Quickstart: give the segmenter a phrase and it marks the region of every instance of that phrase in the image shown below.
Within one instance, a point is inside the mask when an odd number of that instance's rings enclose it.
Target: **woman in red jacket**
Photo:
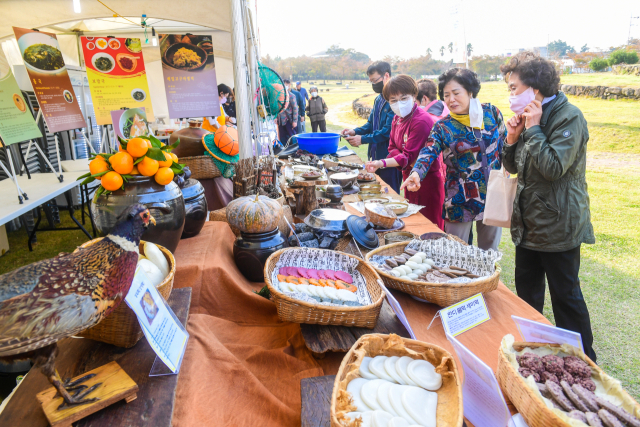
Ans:
[[[386,159],[367,162],[366,166],[367,172],[375,172],[378,168],[396,167],[402,170],[403,180],[407,179],[418,156],[420,151],[424,146],[434,124],[434,118],[416,103],[418,88],[414,79],[406,75],[398,75],[391,78],[385,85],[382,92],[383,96],[389,103],[391,108],[396,115],[393,119],[389,144],[389,155]],[[442,213],[444,198],[444,177],[441,171],[441,164],[430,168],[429,172],[418,191],[404,193],[410,203],[425,206],[420,211],[425,217],[437,225],[440,229],[444,229],[444,222]]]

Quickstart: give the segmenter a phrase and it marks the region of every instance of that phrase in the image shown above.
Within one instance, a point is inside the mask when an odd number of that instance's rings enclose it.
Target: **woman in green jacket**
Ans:
[[[518,295],[541,313],[544,305],[545,291],[545,276],[548,283],[554,315],[557,327],[581,333],[585,353],[595,362],[596,356],[592,347],[593,339],[588,309],[581,291],[579,277],[581,243],[594,244],[595,238],[590,218],[589,199],[585,174],[587,144],[589,137],[586,121],[578,108],[570,103],[564,93],[558,90],[560,77],[553,63],[528,52],[521,52],[500,68],[509,87],[511,109],[516,115],[507,121],[507,140],[503,152],[503,163],[506,170],[517,175],[518,182],[511,221],[512,240],[516,246],[515,282]]]

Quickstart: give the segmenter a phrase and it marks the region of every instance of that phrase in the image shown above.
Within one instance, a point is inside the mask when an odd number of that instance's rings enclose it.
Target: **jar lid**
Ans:
[[[353,215],[348,218],[346,222],[349,231],[358,244],[370,250],[375,249],[379,246],[379,239],[377,234],[374,229],[374,225],[363,218]]]
[[[196,179],[190,178],[185,183],[183,187],[181,188],[185,202],[198,197],[204,193],[204,188],[200,182]]]

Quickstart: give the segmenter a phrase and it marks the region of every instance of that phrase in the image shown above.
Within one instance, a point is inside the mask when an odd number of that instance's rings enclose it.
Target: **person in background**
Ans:
[[[596,362],[589,312],[581,290],[579,277],[581,244],[595,244],[595,238],[590,216],[590,203],[585,173],[589,135],[587,123],[580,109],[569,102],[564,93],[559,90],[560,76],[553,63],[530,52],[521,52],[500,67],[510,92],[511,110],[516,114],[506,122],[508,134],[503,154],[504,168],[511,173],[517,173],[518,184],[511,221],[511,236],[516,247],[515,260],[515,284],[518,296],[542,313],[545,299],[545,277],[548,284],[556,326],[580,333],[585,354]]]
[[[343,129],[342,134],[352,147],[357,147],[363,144],[368,144],[367,160],[377,160],[386,159],[389,153],[389,138],[394,114],[388,103],[381,94],[384,86],[391,77],[391,68],[388,62],[379,61],[372,64],[367,68],[367,73],[374,92],[379,94],[376,98],[372,109],[366,124],[355,129]],[[376,171],[377,175],[397,193],[399,193],[402,180],[401,171],[397,168],[383,168]]]
[[[450,111],[448,116],[436,122],[425,147],[421,151],[413,170],[402,186],[410,191],[419,190],[431,167],[442,153],[447,169],[445,188],[445,200],[442,213],[445,220],[445,231],[458,237],[467,243],[472,222],[476,223],[478,246],[482,249],[497,249],[501,235],[501,227],[487,226],[482,223],[487,186],[490,169],[501,170],[501,155],[506,135],[506,130],[501,112],[490,104],[481,104],[477,97],[481,87],[476,73],[468,69],[452,68],[439,76],[438,90],[440,99],[446,103]]]
[[[304,125],[304,109],[302,106],[304,102],[302,95],[296,89],[291,89],[291,93],[296,97],[296,101],[298,105],[298,123],[296,131],[297,134],[303,133],[305,132]]]
[[[328,111],[328,108],[323,98],[318,95],[318,88],[315,86],[310,86],[311,98],[306,108],[306,112],[309,117],[311,122],[312,132],[317,132],[319,126],[321,132],[326,132],[326,124],[325,115]]]
[[[222,118],[218,119],[218,116],[214,117],[212,116],[203,118],[202,128],[208,131],[214,133],[221,126],[220,122],[222,121],[225,125],[235,125],[237,120],[233,117],[229,117],[224,108],[224,106],[231,95],[232,91],[230,87],[224,84],[219,84],[218,89],[219,103],[221,108],[221,112],[220,116],[225,116]]]
[[[366,163],[366,170],[372,173],[382,168],[396,168],[402,171],[404,179],[408,178],[421,150],[425,145],[435,121],[433,117],[429,114],[416,103],[418,88],[414,79],[409,76],[401,74],[393,77],[385,84],[382,94],[389,103],[392,110],[395,114],[391,128],[389,144],[389,154],[386,159],[370,161]],[[442,217],[442,207],[444,200],[444,180],[439,163],[441,161],[438,157],[434,162],[420,188],[418,192],[407,192],[406,197],[410,203],[425,206],[420,211],[425,217],[442,229],[444,228],[444,221]]]
[[[417,81],[418,91],[419,89],[417,100],[421,107],[437,121],[445,117],[449,114],[449,109],[443,101],[437,99],[437,94],[438,90],[437,86],[433,80],[424,78]]]
[[[227,101],[223,106],[225,112],[227,116],[235,119],[236,117],[235,96],[235,92],[233,89],[227,98]]]
[[[292,136],[296,135],[296,129],[297,127],[299,114],[297,101],[295,95],[291,93],[290,86],[290,79],[284,79],[285,90],[287,91],[287,102],[285,108],[277,116],[279,140],[283,145],[286,145]]]
[[[301,112],[301,123],[300,121],[301,128],[297,131],[300,133],[306,132],[305,119],[306,103],[310,100],[309,95],[306,89],[301,86],[301,82],[297,80],[296,85],[296,90],[301,94],[302,98],[302,103],[299,107]]]

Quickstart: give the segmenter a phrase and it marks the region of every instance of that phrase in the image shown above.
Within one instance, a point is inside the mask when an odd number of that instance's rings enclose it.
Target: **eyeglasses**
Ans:
[[[374,81],[370,80],[371,85],[372,84],[375,84],[383,80],[383,77],[380,77]]]
[[[394,101],[390,101],[389,104],[391,105],[395,105],[399,102],[405,102],[411,100],[411,95],[404,95],[398,100]]]

